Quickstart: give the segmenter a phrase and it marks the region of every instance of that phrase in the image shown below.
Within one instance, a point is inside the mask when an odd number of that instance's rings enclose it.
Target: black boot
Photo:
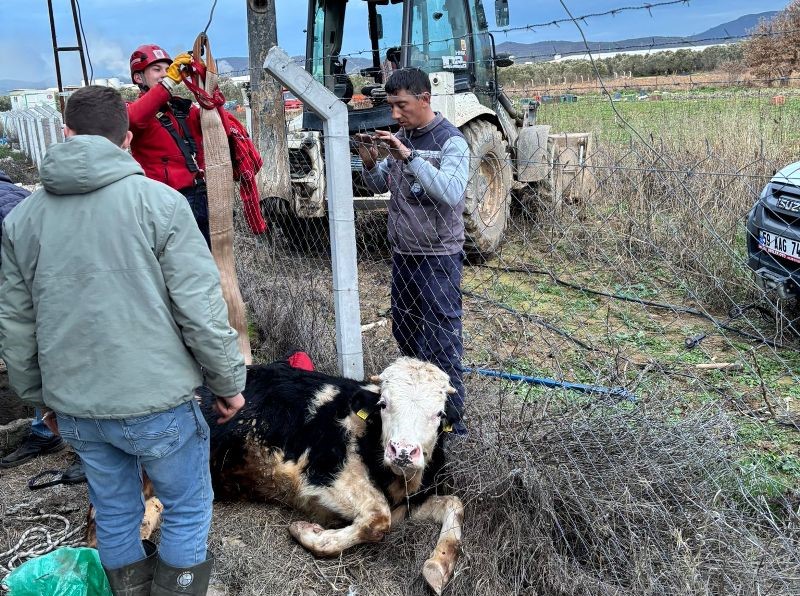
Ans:
[[[159,558],[157,563],[150,594],[154,596],[169,596],[183,594],[205,596],[207,592],[214,559],[210,557],[206,561],[192,567],[182,568],[176,568],[169,565]]]
[[[87,481],[82,462],[77,455],[74,462],[63,471],[61,481],[64,484],[74,484],[83,483]]]
[[[113,596],[149,596],[151,592],[151,587],[157,560],[157,548],[155,544],[148,540],[141,541],[146,554],[144,559],[123,567],[111,570],[104,568]]]
[[[50,438],[44,438],[34,434],[29,434],[18,448],[1,459],[0,460],[0,468],[12,468],[23,464],[39,456],[57,452],[65,448],[65,442],[58,436],[54,436]]]

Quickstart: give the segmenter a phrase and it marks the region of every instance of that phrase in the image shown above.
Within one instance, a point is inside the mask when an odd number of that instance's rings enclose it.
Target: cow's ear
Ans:
[[[361,388],[353,394],[351,401],[351,410],[359,414],[359,416],[365,419],[380,409],[379,403],[381,398],[380,394],[363,388]]]
[[[445,420],[449,425],[453,425],[457,423],[461,420],[461,416],[457,409],[450,399],[447,399],[445,406]]]

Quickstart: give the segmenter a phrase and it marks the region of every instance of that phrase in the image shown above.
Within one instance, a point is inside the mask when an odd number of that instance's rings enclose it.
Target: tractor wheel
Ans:
[[[464,219],[466,236],[465,251],[469,260],[475,262],[481,262],[491,257],[501,244],[509,218],[513,177],[511,163],[507,144],[500,131],[490,122],[477,120],[468,123],[461,128],[471,151],[470,174],[466,192]]]

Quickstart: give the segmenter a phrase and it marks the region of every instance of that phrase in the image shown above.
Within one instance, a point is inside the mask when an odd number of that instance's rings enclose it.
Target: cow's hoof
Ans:
[[[422,573],[427,583],[437,595],[442,595],[441,594],[448,579],[445,568],[440,563],[433,559],[428,559],[424,564]]]
[[[290,534],[297,540],[303,544],[305,544],[309,535],[316,535],[324,531],[324,528],[318,524],[302,521],[291,522],[289,528]]]

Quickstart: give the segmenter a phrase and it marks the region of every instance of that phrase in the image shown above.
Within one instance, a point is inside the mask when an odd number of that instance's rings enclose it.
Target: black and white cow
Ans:
[[[315,556],[334,556],[359,543],[380,541],[389,530],[407,516],[434,521],[442,526],[437,544],[421,570],[427,582],[438,595],[452,575],[461,543],[463,505],[458,497],[437,495],[434,479],[445,463],[442,444],[447,422],[445,413],[448,395],[453,392],[447,375],[433,364],[402,357],[369,382],[359,382],[339,377],[292,368],[284,362],[249,367],[245,392],[246,406],[224,426],[216,424],[212,397],[207,391],[200,396],[202,409],[211,429],[211,470],[216,499],[277,500],[305,512],[313,521],[293,522],[289,528],[291,535]],[[158,525],[159,502],[153,498],[148,501],[142,535],[144,539]]]

